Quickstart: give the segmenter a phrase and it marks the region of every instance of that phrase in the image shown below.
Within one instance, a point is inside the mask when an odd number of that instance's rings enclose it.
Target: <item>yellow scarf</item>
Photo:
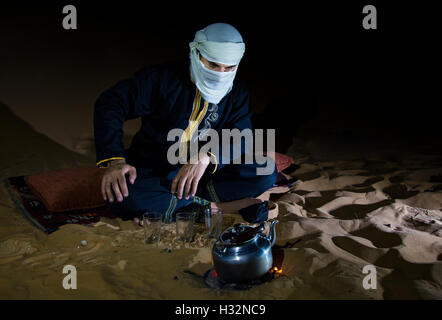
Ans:
[[[193,103],[193,107],[191,115],[189,120],[189,124],[183,134],[180,140],[180,145],[179,152],[180,158],[187,160],[187,156],[190,145],[191,138],[195,132],[198,128],[207,111],[208,107],[208,102],[204,100],[204,106],[202,110],[200,110],[201,100],[201,92],[197,89],[196,95]]]

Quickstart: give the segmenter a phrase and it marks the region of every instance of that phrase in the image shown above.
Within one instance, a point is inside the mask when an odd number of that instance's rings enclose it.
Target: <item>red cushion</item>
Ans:
[[[290,165],[295,163],[294,159],[293,158],[286,155],[279,153],[275,152],[273,153],[269,153],[268,156],[274,159],[277,170],[278,173],[289,167]],[[257,152],[254,154],[258,155],[267,154],[266,152]]]
[[[291,165],[295,163],[294,159],[293,158],[283,154],[275,152],[275,162],[277,169],[278,172],[280,172],[287,168]]]
[[[100,207],[105,205],[101,192],[101,180],[105,170],[94,167],[77,168],[51,171],[47,171],[42,173],[24,177],[25,181],[33,192],[46,207],[50,212],[60,212],[81,209],[88,209]]]

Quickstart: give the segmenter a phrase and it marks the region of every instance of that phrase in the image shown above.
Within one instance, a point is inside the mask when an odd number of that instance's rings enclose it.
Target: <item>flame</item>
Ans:
[[[281,269],[275,266],[275,268],[274,266],[271,270],[271,272],[277,274],[281,274],[282,272],[282,267]]]

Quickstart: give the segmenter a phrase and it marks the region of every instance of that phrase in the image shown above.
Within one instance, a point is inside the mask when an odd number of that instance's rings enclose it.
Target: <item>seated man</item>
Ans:
[[[233,26],[217,22],[196,33],[194,41],[190,43],[190,61],[146,68],[138,71],[132,79],[124,80],[102,93],[95,104],[94,117],[94,127],[97,161],[97,166],[106,167],[102,182],[102,195],[111,211],[124,218],[137,218],[145,211],[161,212],[165,222],[173,221],[176,211],[190,206],[192,210],[199,210],[202,205],[220,209],[224,212],[234,212],[262,201],[255,198],[271,187],[277,179],[274,162],[270,174],[258,175],[256,169],[262,165],[255,163],[232,164],[233,155],[227,160],[209,151],[195,160],[180,164],[172,164],[168,158],[168,150],[174,142],[168,141],[168,133],[177,127],[185,132],[180,142],[188,146],[189,137],[194,137],[194,133],[209,129],[219,133],[224,129],[252,129],[248,90],[234,79],[246,47],[241,36]],[[134,137],[129,149],[125,150],[122,139],[124,121],[142,117],[142,126]],[[233,147],[220,145],[220,149]]]

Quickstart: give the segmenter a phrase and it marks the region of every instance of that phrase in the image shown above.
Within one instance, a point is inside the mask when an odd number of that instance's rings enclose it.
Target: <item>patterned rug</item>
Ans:
[[[5,179],[4,183],[11,196],[11,198],[14,202],[18,211],[19,211],[37,227],[47,233],[51,233],[55,231],[61,226],[68,223],[72,223],[88,225],[94,224],[100,220],[100,217],[115,218],[116,216],[111,214],[106,206],[92,209],[73,210],[66,212],[50,212],[31,190],[26,183],[23,176],[17,176]]]

